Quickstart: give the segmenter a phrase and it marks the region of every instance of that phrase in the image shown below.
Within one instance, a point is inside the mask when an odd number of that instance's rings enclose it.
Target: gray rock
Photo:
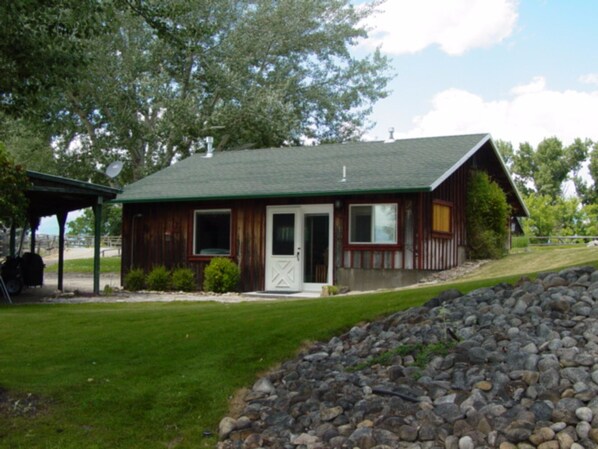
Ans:
[[[458,444],[458,448],[461,449],[474,449],[475,447],[473,439],[469,436],[465,436],[461,438],[460,437]]]
[[[252,390],[257,393],[261,393],[271,395],[269,394],[274,394],[276,390],[274,386],[268,378],[264,377],[257,380],[253,386]]]
[[[417,441],[418,431],[417,427],[409,425],[404,425],[399,428],[398,433],[399,439],[403,441],[412,442]]]
[[[218,429],[219,431],[219,436],[221,440],[226,439],[236,428],[236,419],[229,417],[225,417],[220,421]]]
[[[442,300],[442,320],[437,306],[415,307],[362,326],[355,326],[348,333],[330,339],[328,343],[317,343],[301,357],[283,363],[280,368],[258,381],[247,395],[242,417],[222,419],[220,449],[256,449],[263,447],[286,449],[338,449],[358,447],[365,449],[434,449],[467,447],[569,449],[579,445],[595,449],[598,441],[598,271],[592,267],[571,269],[541,275],[536,282],[524,281],[515,287],[502,284]],[[415,363],[417,354],[391,356],[391,366],[368,364],[369,360],[405,345],[424,347],[447,339],[447,326],[461,337],[458,346],[445,355],[434,354],[424,366]]]

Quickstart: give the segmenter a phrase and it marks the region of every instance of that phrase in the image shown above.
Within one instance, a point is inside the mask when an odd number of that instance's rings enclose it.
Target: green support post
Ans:
[[[102,207],[103,197],[97,197],[97,203],[93,207],[94,216],[95,220],[94,233],[94,262],[93,285],[93,293],[99,296],[100,290],[100,254],[101,232],[101,225]]]
[[[63,291],[64,262],[65,238],[65,225],[68,213],[69,212],[60,212],[56,214],[59,227],[59,240],[58,265],[58,269],[57,290]]]

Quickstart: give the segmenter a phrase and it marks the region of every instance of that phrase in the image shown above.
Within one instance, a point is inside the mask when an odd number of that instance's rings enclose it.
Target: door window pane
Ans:
[[[280,214],[274,214],[272,218],[273,223],[272,228],[272,254],[275,255],[285,256],[294,255],[295,249],[295,244],[294,240],[295,236],[295,213],[288,213],[286,214],[282,213]]]
[[[304,259],[304,282],[311,283],[327,283],[329,243],[329,214],[309,214],[305,215],[304,230],[303,255]]]

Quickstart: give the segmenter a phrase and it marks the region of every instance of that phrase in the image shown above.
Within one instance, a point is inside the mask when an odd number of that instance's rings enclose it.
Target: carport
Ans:
[[[29,201],[28,214],[31,230],[31,252],[35,254],[36,244],[35,234],[42,217],[56,215],[59,227],[58,282],[57,288],[63,291],[63,280],[65,237],[65,226],[68,212],[85,208],[92,207],[95,219],[94,234],[94,260],[93,291],[95,295],[100,293],[100,248],[102,207],[105,202],[114,199],[120,190],[114,188],[68,178],[32,171],[26,171],[32,186],[27,190],[26,195]],[[16,229],[12,227],[10,237],[10,253],[13,257],[16,252]]]

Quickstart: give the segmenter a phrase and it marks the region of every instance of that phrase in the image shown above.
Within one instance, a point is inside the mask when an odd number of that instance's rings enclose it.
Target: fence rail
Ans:
[[[59,243],[58,235],[36,234],[36,243],[37,253],[41,250],[48,253],[58,249]],[[109,252],[115,252],[120,255],[122,240],[120,236],[101,236],[100,246],[103,248],[102,256]],[[80,235],[76,236],[65,236],[65,247],[92,247],[94,244],[94,237],[90,235]],[[9,254],[9,242],[10,238],[8,232],[0,232],[0,258]],[[21,252],[27,252],[30,247],[30,233],[27,233],[22,241]],[[16,240],[18,250],[21,241],[21,237],[18,232]]]
[[[587,243],[591,241],[598,240],[598,236],[580,236],[576,235],[574,236],[531,236],[527,237],[530,245],[561,245],[579,243]]]

